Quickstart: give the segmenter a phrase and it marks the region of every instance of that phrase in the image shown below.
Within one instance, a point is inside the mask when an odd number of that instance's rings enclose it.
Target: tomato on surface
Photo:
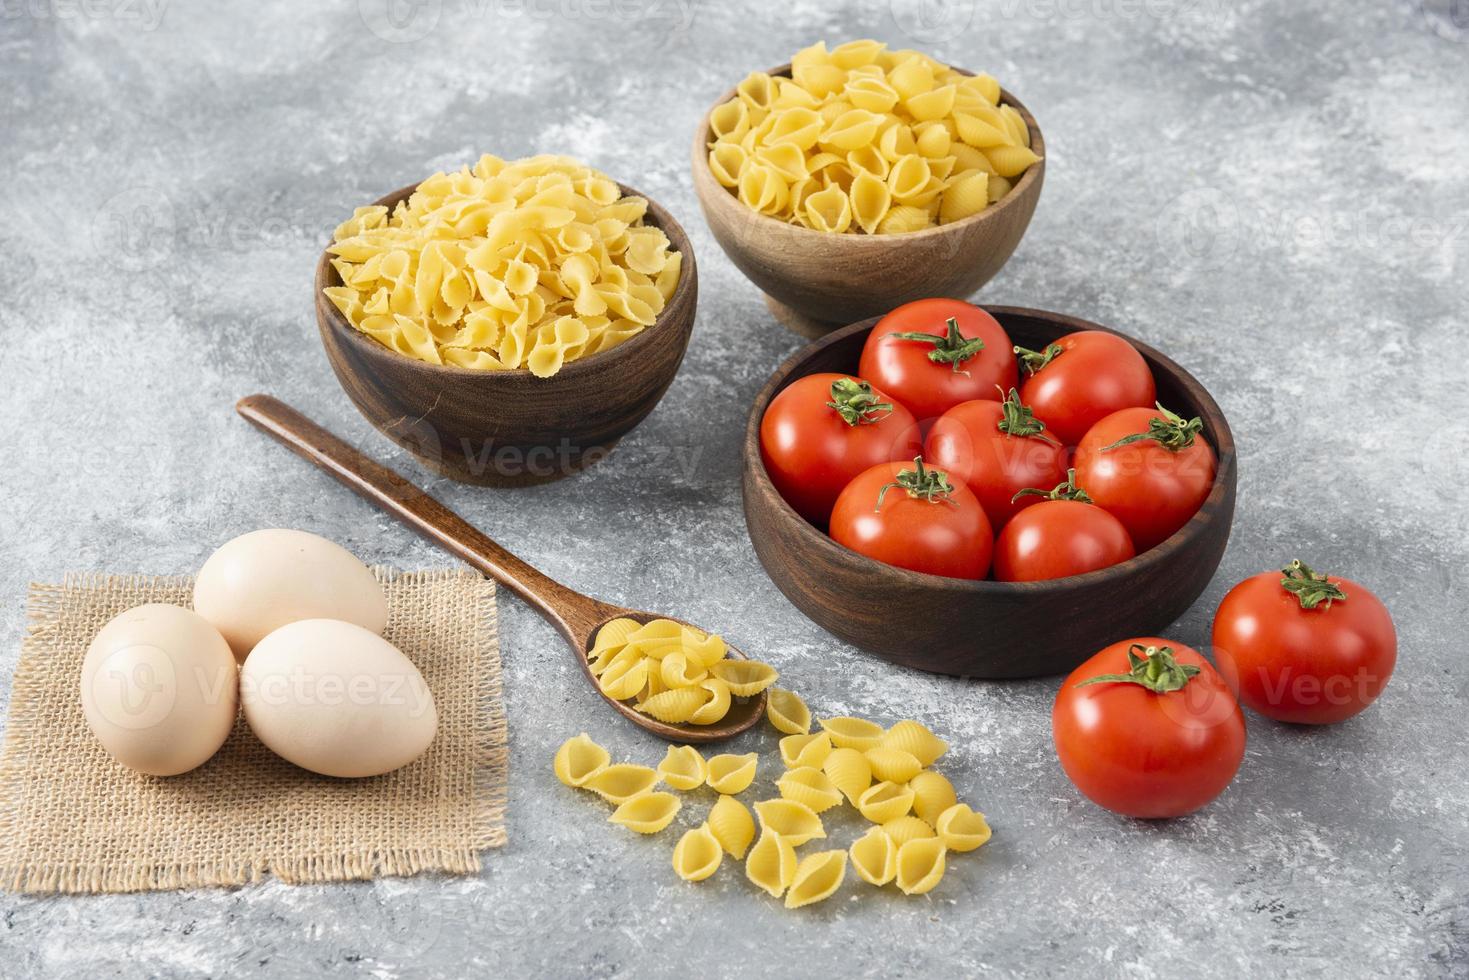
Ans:
[[[769,476],[781,496],[805,519],[824,527],[839,493],[853,478],[880,462],[911,459],[921,452],[919,429],[909,410],[861,379],[834,373],[819,373],[800,378],[777,394],[762,417],[760,429],[761,456]]]
[[[1018,373],[1010,339],[996,319],[981,308],[956,299],[933,298],[906,303],[887,314],[872,329],[862,351],[858,373],[906,405],[920,422],[926,425],[957,404],[976,399],[996,399],[1017,385]]]
[[[1130,537],[1118,519],[1093,503],[1083,489],[1075,484],[1075,470],[1070,470],[1065,481],[1049,491],[1028,488],[1020,493],[1038,503],[1017,514],[1001,531],[997,538],[993,559],[994,577],[1000,581],[1039,581],[1076,575],[1117,564],[1133,557],[1136,552]]]
[[[1393,622],[1384,604],[1368,589],[1350,580],[1318,574],[1297,559],[1278,572],[1261,573],[1236,585],[1224,598],[1214,620],[1212,638],[1220,670],[1243,704],[1272,719],[1299,724],[1330,724],[1352,717],[1372,703],[1384,689],[1396,664],[1397,640]]]
[[[1021,398],[1049,425],[1051,432],[1067,446],[1075,446],[1095,423],[1122,408],[1153,406],[1156,397],[1155,382],[1144,358],[1129,342],[1113,334],[1095,329],[1067,334],[1038,352],[1016,347],[1023,379],[1020,389]]]
[[[963,482],[978,497],[993,528],[999,529],[1023,508],[1037,502],[1034,496],[1016,497],[1022,489],[1041,486],[1050,487],[1066,477],[1067,450],[1045,434],[1046,425],[1021,403],[1017,390],[1012,389],[1004,401],[980,400],[965,402],[948,410],[934,423],[925,440],[925,459]]]
[[[1091,428],[1078,445],[1075,458],[1076,479],[1096,503],[1122,521],[1139,553],[1154,547],[1175,533],[1194,515],[1210,493],[1217,467],[1216,455],[1200,435],[1202,424],[1198,418],[1187,421],[1159,406],[1155,409],[1131,408],[1112,413]]]
[[[1115,812],[1138,818],[1172,818],[1198,810],[1216,798],[1234,778],[1245,753],[1244,717],[1222,676],[1195,650],[1155,636],[1120,641],[1104,648],[1076,669],[1063,683],[1053,707],[1053,736],[1059,760],[1069,779],[1093,802]]]
[[[961,483],[954,482],[942,471],[927,467],[921,457],[907,463],[886,463],[873,467],[854,479],[841,493],[831,514],[831,538],[856,552],[894,566],[935,575],[981,580],[988,572],[993,546],[992,530],[978,499]]]

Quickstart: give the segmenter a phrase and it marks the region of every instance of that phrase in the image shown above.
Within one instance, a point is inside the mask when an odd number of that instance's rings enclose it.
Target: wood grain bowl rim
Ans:
[[[1080,330],[1097,330],[1121,337],[1141,353],[1155,374],[1161,372],[1196,403],[1218,463],[1207,498],[1187,523],[1165,541],[1121,563],[1077,575],[1031,582],[1001,582],[989,579],[971,580],[934,575],[888,565],[845,547],[795,512],[775,488],[764,465],[759,446],[760,419],[776,394],[803,375],[794,374],[801,364],[825,348],[858,334],[869,332],[881,317],[866,318],[834,331],[796,351],[775,370],[755,398],[747,422],[744,444],[744,467],[775,502],[778,518],[794,528],[801,541],[800,547],[820,552],[829,562],[868,568],[872,575],[886,575],[904,583],[908,588],[951,593],[960,597],[1031,596],[1062,597],[1071,590],[1116,578],[1125,578],[1145,568],[1170,562],[1174,555],[1204,533],[1224,506],[1236,477],[1236,446],[1226,418],[1212,395],[1193,375],[1160,351],[1118,330],[1068,315],[1034,308],[979,304],[1004,325],[1006,317],[1026,317],[1055,323],[1065,334]]]
[[[565,362],[559,371],[547,378],[536,378],[536,383],[553,383],[557,381],[574,381],[585,372],[607,366],[615,359],[634,357],[665,324],[665,314],[678,309],[696,283],[697,273],[695,256],[688,236],[670,212],[651,197],[621,182],[616,182],[623,195],[640,197],[647,201],[652,224],[667,235],[674,250],[682,254],[679,282],[655,322],[628,340],[608,350]],[[470,378],[533,378],[528,368],[489,371],[447,364],[434,364],[393,351],[355,328],[324,293],[325,288],[342,284],[333,265],[330,242],[319,258],[314,281],[315,303],[319,321],[328,324],[334,333],[364,355],[390,365],[447,377]],[[371,203],[391,208],[414,192],[422,181],[397,189]],[[691,332],[684,331],[683,346],[687,346]],[[691,309],[690,321],[696,311]]]
[[[1046,161],[1044,137],[1035,118],[1019,99],[1002,86],[1000,102],[1014,107],[1025,121],[1031,136],[1031,148],[1040,159],[1026,170],[1001,200],[977,213],[948,224],[937,225],[916,231],[897,234],[861,234],[821,232],[782,220],[748,208],[715,179],[708,163],[710,120],[713,110],[738,95],[736,86],[727,90],[704,114],[696,131],[692,163],[723,192],[721,196],[737,207],[739,212],[769,221],[771,226],[789,229],[798,237],[806,234],[813,241],[840,241],[869,243],[852,246],[858,248],[876,248],[878,242],[886,245],[942,235],[970,227],[995,216],[1029,192],[1031,185],[1041,180]],[[787,63],[764,72],[770,76],[790,77],[791,65]],[[955,71],[971,76],[976,73],[954,66]]]

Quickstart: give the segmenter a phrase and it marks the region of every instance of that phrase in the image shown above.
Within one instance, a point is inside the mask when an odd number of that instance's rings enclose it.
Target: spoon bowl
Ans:
[[[259,393],[240,399],[235,408],[240,415],[369,501],[376,504],[473,567],[509,588],[541,614],[564,637],[594,688],[621,716],[661,738],[676,742],[707,743],[728,739],[752,728],[766,711],[767,693],[750,698],[733,698],[727,716],[710,725],[669,724],[638,711],[633,704],[609,698],[591,672],[588,655],[597,632],[611,620],[624,617],[643,623],[656,619],[669,619],[705,633],[710,631],[674,617],[612,605],[574,590],[554,580],[503,548],[433,497],[392,470],[376,462],[281,401]],[[739,650],[728,646],[727,657],[745,658]]]

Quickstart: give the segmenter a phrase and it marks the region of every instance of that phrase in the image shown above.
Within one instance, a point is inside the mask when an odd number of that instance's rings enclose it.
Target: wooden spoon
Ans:
[[[235,407],[240,415],[365,498],[373,502],[480,571],[506,586],[540,613],[570,644],[585,677],[614,709],[640,727],[670,741],[708,743],[726,739],[754,727],[766,710],[766,693],[748,699],[734,698],[726,718],[709,725],[668,724],[637,711],[632,705],[607,697],[590,671],[587,654],[600,627],[612,619],[624,617],[644,623],[658,618],[673,619],[660,614],[616,606],[577,592],[557,582],[500,546],[451,510],[394,471],[380,465],[276,398],[258,393],[241,399]],[[739,650],[729,646],[728,656],[744,657]]]

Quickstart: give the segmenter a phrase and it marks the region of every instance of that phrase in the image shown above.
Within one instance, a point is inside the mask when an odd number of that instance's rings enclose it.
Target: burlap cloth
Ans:
[[[309,883],[433,871],[475,873],[483,850],[503,844],[507,754],[493,583],[467,570],[395,573],[378,570],[390,604],[386,636],[420,668],[436,701],[440,729],[425,756],[398,771],[370,779],[340,781],[295,768],[266,749],[239,718],[231,737],[209,762],[188,774],[162,779],[140,775],[113,762],[86,726],[80,706],[79,681],[82,660],[93,634],[113,615],[147,601],[189,605],[192,583],[188,578],[76,575],[59,585],[32,584],[28,600],[31,620],[15,673],[0,769],[0,888],[25,892],[119,892],[247,883],[269,873],[289,883]]]

